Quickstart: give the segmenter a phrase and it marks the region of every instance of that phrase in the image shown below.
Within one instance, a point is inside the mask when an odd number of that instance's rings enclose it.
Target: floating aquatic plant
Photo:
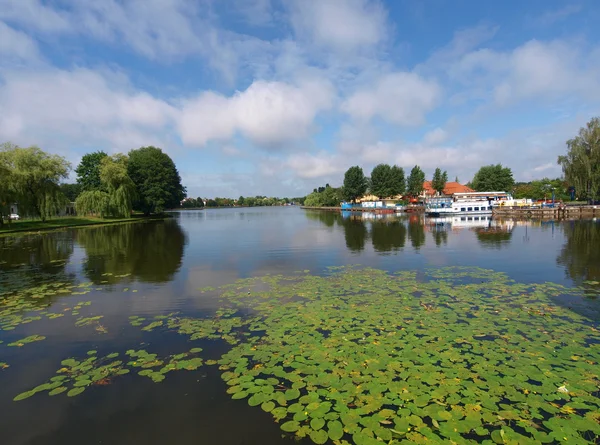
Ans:
[[[8,344],[7,346],[14,346],[21,347],[25,345],[26,344],[44,340],[47,337],[40,335],[32,335],[27,337]]]
[[[402,272],[392,275],[373,269],[333,271],[330,276],[274,277],[245,279],[223,289],[223,313],[213,319],[197,319],[172,316],[163,323],[147,323],[145,330],[169,328],[196,339],[224,338],[234,347],[217,361],[233,399],[246,399],[248,404],[270,412],[283,431],[299,437],[309,437],[315,443],[356,444],[407,443],[509,443],[594,442],[600,436],[600,349],[600,333],[588,319],[553,303],[552,298],[572,291],[555,284],[519,284],[498,273],[483,269],[451,268],[432,270],[418,278],[414,272]],[[252,316],[241,317],[235,309],[251,310]]]
[[[62,367],[56,372],[57,376],[52,377],[47,382],[16,396],[13,401],[19,401],[31,397],[37,393],[46,391],[52,396],[66,392],[71,397],[81,394],[89,387],[95,385],[107,385],[117,376],[124,375],[137,368],[141,368],[138,374],[142,376],[147,376],[155,382],[161,382],[168,372],[180,370],[195,370],[204,364],[202,359],[195,356],[203,350],[199,348],[193,348],[188,352],[172,355],[165,358],[158,358],[157,354],[149,353],[144,350],[129,350],[124,354],[129,357],[128,363],[118,359],[120,354],[115,352],[99,358],[96,350],[88,350],[87,357],[78,359],[72,358],[66,359],[61,362]]]
[[[56,377],[29,392],[17,396],[16,401],[42,391],[76,395],[91,385],[133,370],[159,383],[167,373],[176,370],[193,370],[205,364],[219,366],[231,397],[268,412],[286,434],[309,438],[316,444],[356,445],[415,443],[484,443],[515,444],[564,442],[595,443],[600,436],[600,332],[595,321],[555,303],[554,299],[568,294],[576,300],[584,294],[552,283],[525,284],[512,281],[504,274],[477,268],[442,268],[419,273],[408,271],[391,274],[376,269],[338,268],[321,277],[308,274],[244,279],[220,289],[222,307],[210,318],[192,318],[177,314],[163,315],[150,319],[133,315],[129,322],[145,331],[172,330],[193,339],[222,339],[231,346],[218,360],[201,360],[198,349],[165,357],[143,350],[128,350],[126,360],[120,361],[117,353],[98,359],[95,350],[84,360],[67,359]]]

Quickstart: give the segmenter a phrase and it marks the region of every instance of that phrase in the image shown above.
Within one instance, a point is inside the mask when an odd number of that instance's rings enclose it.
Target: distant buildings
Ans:
[[[474,190],[467,186],[456,182],[447,182],[441,195],[439,194],[432,188],[431,181],[425,181],[423,184],[423,190],[419,196],[413,199],[415,202],[419,199],[423,199],[438,196],[451,196],[457,193],[467,193],[474,192]],[[407,195],[399,195],[392,197],[381,199],[374,195],[365,195],[357,200],[359,202],[375,202],[379,201],[383,202],[383,205],[390,205],[400,200],[406,199]]]
[[[457,193],[470,193],[475,191],[469,187],[468,187],[457,182],[447,182],[444,188],[443,193],[439,196],[451,196]],[[420,197],[427,198],[438,196],[438,194],[433,188],[430,181],[425,181],[423,185],[423,191]]]

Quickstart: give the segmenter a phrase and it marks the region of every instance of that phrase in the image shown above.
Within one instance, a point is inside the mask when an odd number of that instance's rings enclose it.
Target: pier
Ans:
[[[571,219],[600,217],[600,206],[597,205],[593,206],[588,205],[576,206],[563,205],[552,208],[545,207],[541,208],[509,207],[495,207],[493,210],[493,216],[513,217],[536,218],[563,219]]]

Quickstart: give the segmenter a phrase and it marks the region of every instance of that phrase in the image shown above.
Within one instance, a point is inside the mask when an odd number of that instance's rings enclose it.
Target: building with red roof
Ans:
[[[443,191],[443,195],[450,196],[456,193],[461,193],[474,192],[474,190],[468,187],[457,182],[447,182],[445,186]],[[424,181],[423,188],[422,197],[432,197],[436,196],[437,192],[432,188],[431,181]]]

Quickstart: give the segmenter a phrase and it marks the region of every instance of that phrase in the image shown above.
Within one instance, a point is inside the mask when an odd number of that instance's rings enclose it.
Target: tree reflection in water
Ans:
[[[405,246],[407,232],[406,227],[402,221],[382,219],[374,221],[371,226],[371,236],[374,249],[378,252],[384,252],[397,251],[401,249]]]
[[[368,237],[368,232],[365,223],[362,218],[362,215],[352,212],[344,212],[343,216],[340,215],[338,221],[343,225],[346,245],[349,250],[353,252],[359,252],[364,250],[366,238]]]
[[[565,239],[565,243],[560,252],[556,260],[559,265],[563,266],[568,277],[572,279],[576,284],[582,285],[596,296],[600,290],[600,221],[567,221],[562,224]]]
[[[409,219],[408,230],[408,236],[414,249],[419,250],[421,246],[425,244],[426,239],[424,223],[419,215],[412,214]]]
[[[177,222],[173,220],[164,221],[150,221],[142,223],[109,225],[95,228],[83,228],[76,232],[76,242],[85,249],[87,256],[83,266],[83,272],[93,283],[117,283],[126,278],[149,282],[157,283],[170,281],[181,265],[186,241],[185,235]]]

